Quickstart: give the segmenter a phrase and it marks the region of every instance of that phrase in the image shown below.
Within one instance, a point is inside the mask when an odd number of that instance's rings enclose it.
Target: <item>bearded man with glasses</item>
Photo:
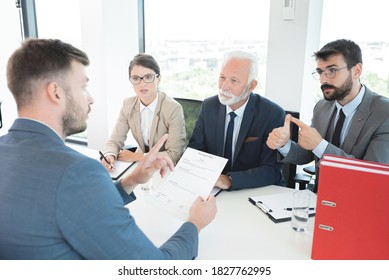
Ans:
[[[324,99],[320,100],[314,108],[312,122],[310,126],[288,115],[286,116],[284,126],[275,129],[269,134],[267,145],[272,149],[278,149],[280,161],[298,164],[306,164],[314,160],[316,161],[316,171],[324,154],[328,154],[366,160],[381,163],[389,164],[389,99],[371,91],[366,85],[362,84],[360,80],[363,66],[361,48],[351,40],[340,39],[327,44],[314,54],[317,64],[316,70],[312,73],[315,78],[320,81]],[[300,127],[298,144],[290,140],[289,129],[291,121]]]

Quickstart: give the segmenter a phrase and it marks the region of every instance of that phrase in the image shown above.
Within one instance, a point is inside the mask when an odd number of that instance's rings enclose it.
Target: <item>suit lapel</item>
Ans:
[[[371,113],[370,108],[371,108],[372,96],[371,92],[366,88],[365,93],[360,105],[357,108],[355,114],[352,119],[349,129],[342,148],[346,153],[351,153],[351,152],[360,133],[367,120]]]
[[[332,135],[332,131],[328,131],[330,130],[330,125],[336,113],[335,102],[330,102],[332,103],[329,103],[327,108],[323,108],[320,112],[320,114],[318,117],[318,119],[316,127],[315,127],[322,137],[328,141],[330,141]],[[326,136],[330,136],[328,140]]]
[[[155,112],[152,123],[150,130],[151,129],[149,137],[149,148],[151,149],[155,144],[155,139],[154,140],[157,130],[157,126],[159,122],[161,109],[163,98],[164,100],[164,96],[162,93],[158,93],[158,101],[155,110]],[[156,139],[156,140],[160,140],[158,139]]]
[[[216,143],[217,155],[219,156],[223,156],[224,154],[224,144],[225,128],[226,110],[226,106],[221,104],[219,106],[216,127]]]
[[[255,113],[260,113],[255,111],[254,104],[254,100],[251,96],[251,93],[249,99],[249,100],[246,106],[241,123],[240,129],[239,131],[237,140],[234,153],[234,157],[233,162],[235,162],[237,155],[239,155],[241,148],[251,126]]]

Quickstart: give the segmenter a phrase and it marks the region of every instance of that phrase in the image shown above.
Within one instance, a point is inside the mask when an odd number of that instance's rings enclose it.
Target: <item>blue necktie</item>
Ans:
[[[345,116],[342,109],[340,109],[338,121],[337,121],[336,125],[332,139],[331,143],[336,146],[339,147],[340,147],[340,138],[341,132],[345,118]]]
[[[225,144],[224,153],[224,157],[228,159],[228,161],[224,169],[225,172],[227,172],[231,171],[232,167],[232,149],[233,139],[234,123],[234,119],[237,115],[233,112],[231,112],[229,113],[230,117],[230,120],[227,129]]]

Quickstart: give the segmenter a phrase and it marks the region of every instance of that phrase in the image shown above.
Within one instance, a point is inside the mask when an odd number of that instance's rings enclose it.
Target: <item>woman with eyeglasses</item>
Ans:
[[[101,160],[105,167],[110,170],[116,159],[124,161],[138,161],[142,159],[144,154],[148,152],[164,134],[169,133],[167,141],[161,150],[166,152],[176,165],[184,150],[186,136],[184,116],[182,106],[171,97],[159,90],[158,86],[161,80],[160,68],[157,62],[151,55],[145,54],[139,54],[134,57],[129,66],[129,79],[133,86],[136,96],[125,98],[115,126],[111,136],[104,146],[103,153],[108,162]],[[129,130],[131,130],[132,134],[138,145],[136,151],[132,152],[123,148]]]

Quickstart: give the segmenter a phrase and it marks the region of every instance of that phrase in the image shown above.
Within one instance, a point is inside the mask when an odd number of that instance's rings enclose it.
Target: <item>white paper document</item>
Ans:
[[[132,165],[136,162],[128,162],[116,160],[114,164],[114,167],[112,171],[109,171],[109,173],[111,177],[113,180],[118,180]]]
[[[116,160],[114,166],[114,170],[108,172],[113,180],[117,180],[136,162],[128,162]],[[100,162],[100,156],[98,152],[98,151],[83,146],[77,145],[70,143],[66,143],[66,145],[79,152],[83,154]]]
[[[292,215],[293,193],[297,190],[289,188],[285,188],[285,192],[266,195],[255,196],[249,197],[249,202],[261,209],[273,222],[277,223],[281,222],[290,221]],[[317,195],[309,190],[311,196],[310,201],[309,215],[310,217],[314,216],[316,211],[316,207]]]
[[[207,199],[218,178],[227,162],[227,159],[207,153],[190,148],[187,148],[185,152],[179,161],[174,170],[156,191],[152,197],[172,213],[185,220],[189,214],[189,210],[193,202],[200,196],[204,199]]]

